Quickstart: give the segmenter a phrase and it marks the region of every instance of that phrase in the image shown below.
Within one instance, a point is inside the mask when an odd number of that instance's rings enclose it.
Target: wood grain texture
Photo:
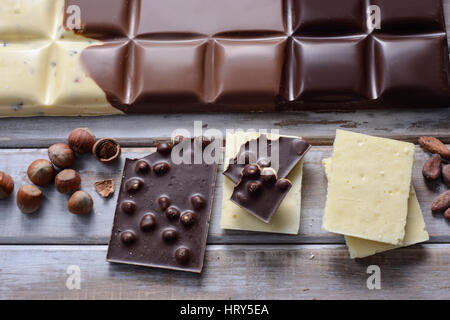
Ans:
[[[75,168],[80,172],[82,179],[82,188],[93,196],[95,203],[94,213],[85,217],[75,216],[66,211],[68,196],[59,194],[52,184],[44,189],[45,199],[43,206],[37,213],[30,215],[23,215],[16,206],[14,197],[0,203],[0,244],[108,244],[116,203],[117,192],[111,199],[102,199],[94,190],[94,181],[113,177],[117,189],[120,183],[123,160],[127,157],[143,157],[154,149],[147,148],[136,148],[134,149],[125,149],[121,161],[111,166],[102,165],[89,155],[77,159]],[[277,243],[306,244],[311,243],[329,243],[334,244],[343,243],[343,237],[322,231],[321,226],[327,188],[327,182],[321,166],[321,160],[331,155],[332,147],[321,146],[312,148],[305,158],[301,225],[299,235],[295,236],[224,230],[220,228],[223,175],[219,173],[217,183],[209,237],[209,243],[214,244]],[[426,185],[421,173],[421,169],[428,156],[417,147],[413,176],[419,200],[421,204],[432,243],[450,242],[450,224],[440,215],[433,216],[430,212],[431,203],[440,191],[444,190],[443,183],[435,186]],[[0,159],[1,169],[12,175],[16,182],[16,190],[22,185],[29,182],[25,172],[28,164],[37,159],[47,157],[47,151],[43,149],[12,150],[0,150]]]
[[[108,264],[105,260],[107,246],[0,246],[0,299],[225,299],[387,299],[450,299],[450,245],[441,244],[420,246],[396,250],[361,260],[349,260],[346,248],[340,245],[238,245],[230,246],[214,245],[207,247],[205,267],[202,275],[122,265]],[[371,265],[378,265],[381,270],[381,290],[368,290],[366,284],[368,276],[367,267]],[[79,266],[81,273],[81,290],[67,290],[67,268],[71,265]]]
[[[245,130],[254,129],[279,129],[281,134],[292,135],[301,135],[309,140],[313,145],[329,145],[333,142],[336,129],[354,129],[367,134],[414,142],[422,135],[432,135],[442,139],[450,144],[450,107],[442,109],[427,109],[411,111],[403,110],[383,110],[359,111],[343,113],[335,112],[322,113],[308,112],[223,114],[130,115],[126,116],[53,118],[49,117],[39,118],[12,118],[0,119],[0,148],[43,148],[55,143],[66,140],[70,132],[77,127],[89,127],[99,137],[116,137],[123,146],[134,147],[148,147],[154,145],[155,141],[164,140],[170,137],[175,129],[184,128],[193,131],[194,121],[202,121],[203,129],[216,129],[224,133],[228,129],[241,129]]]

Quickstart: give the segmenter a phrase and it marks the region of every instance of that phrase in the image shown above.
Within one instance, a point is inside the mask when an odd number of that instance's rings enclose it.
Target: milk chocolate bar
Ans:
[[[200,273],[202,270],[214,192],[217,164],[195,163],[193,153],[197,140],[186,138],[181,142],[191,144],[191,148],[183,149],[181,155],[185,152],[191,153],[191,163],[182,162],[180,165],[173,162],[172,144],[164,143],[159,145],[156,152],[142,159],[126,160],[107,256],[109,262],[121,263],[178,270]],[[198,150],[202,150],[202,142]]]
[[[270,111],[412,107],[448,107],[450,97],[447,39],[442,0],[164,0],[50,0],[16,1],[6,1],[0,12],[0,74],[5,76],[0,77],[0,116],[121,114],[125,113]],[[379,24],[370,25],[378,18],[374,14],[379,9]]]
[[[293,185],[288,179],[279,179],[275,171],[271,167],[262,168],[256,164],[249,164],[244,167],[241,178],[238,184],[235,188],[230,200],[264,222],[269,223],[275,213],[283,200]]]
[[[304,156],[312,146],[301,138],[295,137],[280,136],[276,139],[268,139],[267,135],[262,135],[256,139],[246,142],[241,148],[237,156],[231,160],[223,174],[236,184],[240,181],[242,172],[245,166],[252,163],[258,164],[261,168],[271,167],[275,170],[273,160],[278,161],[276,171],[278,178],[286,178],[289,173]]]

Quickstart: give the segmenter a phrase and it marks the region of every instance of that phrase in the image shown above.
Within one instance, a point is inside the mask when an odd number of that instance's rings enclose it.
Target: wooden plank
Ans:
[[[106,178],[115,178],[117,189],[121,178],[122,162],[125,157],[140,157],[149,153],[151,149],[138,148],[134,149],[125,149],[122,161],[111,166],[101,165],[89,155],[77,159],[75,169],[79,170],[83,179],[82,188],[87,191],[95,198],[95,212],[87,217],[72,216],[66,209],[68,196],[57,193],[53,186],[45,187],[45,201],[41,210],[32,215],[22,215],[16,206],[14,197],[0,203],[0,244],[106,244],[109,238],[116,202],[117,193],[112,199],[105,200],[99,197],[93,189],[94,181]],[[321,160],[331,155],[332,147],[320,146],[312,148],[305,160],[301,226],[299,235],[295,236],[221,230],[220,225],[223,177],[219,172],[210,230],[209,243],[213,244],[278,243],[302,244],[307,243],[343,243],[343,237],[321,231],[321,224],[326,194],[326,180],[321,165]],[[432,243],[450,242],[450,224],[443,219],[442,215],[432,216],[429,209],[436,194],[431,187],[426,185],[421,174],[421,169],[428,156],[417,147],[414,169],[414,183],[423,211]],[[28,164],[37,159],[47,157],[45,149],[0,150],[0,169],[10,173],[16,181],[16,190],[27,182],[26,171]]]
[[[357,261],[349,259],[346,247],[339,245],[243,245],[227,246],[217,245],[209,246],[206,253],[205,268],[201,275],[131,266],[108,264],[105,260],[107,246],[0,246],[0,299],[225,299],[412,299],[450,299],[450,245],[439,244],[400,249]],[[367,267],[375,264],[381,269],[381,290],[367,290]],[[81,279],[80,290],[70,290],[65,286],[68,278],[67,270],[68,266],[79,266]]]
[[[0,148],[36,148],[47,147],[54,143],[66,140],[71,130],[78,127],[90,127],[98,137],[115,137],[125,146],[134,147],[150,147],[155,141],[169,138],[175,129],[184,128],[193,131],[194,121],[202,121],[203,129],[216,129],[224,133],[226,129],[269,129],[279,129],[282,134],[297,135],[302,135],[315,145],[330,145],[334,139],[336,129],[353,129],[369,134],[416,142],[418,137],[422,135],[432,135],[440,138],[450,144],[450,108],[442,109],[427,109],[411,111],[403,110],[376,110],[341,113],[337,112],[331,113],[299,112],[279,113],[210,114],[138,115],[101,117],[39,118],[25,118],[21,119],[13,118],[0,119]]]

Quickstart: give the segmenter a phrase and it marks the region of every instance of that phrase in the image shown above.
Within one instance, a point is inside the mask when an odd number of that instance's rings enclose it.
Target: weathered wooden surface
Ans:
[[[36,148],[45,147],[65,139],[73,128],[82,127],[89,127],[100,137],[111,136],[118,139],[124,146],[137,147],[147,147],[152,145],[155,141],[169,138],[175,129],[184,128],[193,131],[194,121],[201,121],[205,130],[214,128],[223,132],[227,129],[269,129],[279,129],[281,133],[291,135],[301,135],[316,145],[327,145],[332,144],[336,129],[352,129],[369,134],[399,139],[409,141],[415,141],[417,136],[426,135],[431,135],[442,138],[445,142],[450,143],[449,129],[450,117],[450,107],[442,109],[427,109],[411,111],[403,110],[381,110],[361,111],[342,113],[326,113],[304,112],[278,113],[211,114],[157,115],[138,115],[101,117],[45,118],[18,118],[0,119],[0,148]]]
[[[418,246],[399,250],[357,261],[349,260],[347,250],[342,245],[236,245],[232,246],[212,245],[208,247],[203,275],[110,264],[105,262],[106,246],[0,246],[0,297],[10,299],[219,299],[384,299],[450,299],[450,244]],[[367,267],[375,264],[381,268],[381,290],[368,290],[366,283],[368,278]],[[68,266],[79,266],[81,279],[80,290],[69,290],[66,286]]]
[[[110,199],[102,199],[94,190],[94,181],[107,178],[114,178],[117,190],[120,184],[122,163],[118,163],[110,167],[99,163],[89,155],[77,159],[75,168],[80,172],[82,179],[82,188],[94,196],[95,208],[93,213],[86,217],[75,216],[69,213],[66,208],[68,196],[59,194],[52,185],[45,188],[45,200],[41,210],[32,215],[22,215],[15,205],[15,198],[0,202],[0,244],[108,244],[116,202],[117,193]],[[313,243],[343,243],[343,237],[322,231],[321,224],[327,188],[327,184],[320,161],[331,155],[332,146],[312,147],[305,159],[305,164],[302,203],[302,215],[300,232],[297,236],[221,230],[220,225],[223,175],[219,173],[216,190],[209,237],[209,243],[216,244],[257,243],[294,243],[298,244]],[[437,193],[431,186],[426,185],[421,174],[421,168],[428,157],[421,149],[417,147],[413,177],[419,200],[422,207],[432,243],[450,242],[450,224],[445,221],[441,215],[433,216],[430,212],[430,206]],[[37,159],[48,157],[45,149],[31,150],[9,150],[0,150],[0,162],[4,170],[12,175],[16,182],[16,190],[22,185],[29,182],[25,172],[28,164]],[[124,150],[122,161],[126,157],[142,157],[152,150],[137,148]],[[443,184],[439,184],[439,190],[443,190]]]
[[[117,195],[107,200],[101,199],[93,190],[94,180],[113,177],[119,186],[122,162],[111,166],[102,166],[87,155],[77,160],[76,167],[83,176],[83,188],[95,197],[95,212],[86,218],[70,215],[66,210],[67,197],[57,193],[52,185],[44,189],[46,198],[42,208],[37,214],[25,216],[17,210],[14,197],[0,203],[0,299],[272,299],[450,299],[450,224],[439,215],[431,216],[429,207],[438,190],[424,182],[420,172],[427,155],[418,149],[413,173],[415,185],[431,238],[427,244],[391,251],[361,260],[350,260],[342,237],[321,231],[321,220],[326,192],[326,181],[319,161],[330,155],[336,129],[348,129],[363,133],[414,142],[422,135],[433,135],[450,144],[450,105],[448,109],[396,110],[371,110],[341,113],[292,112],[288,113],[206,114],[54,118],[0,119],[0,169],[14,175],[17,186],[27,183],[26,168],[33,160],[46,157],[46,147],[54,143],[64,141],[71,130],[77,127],[90,127],[98,137],[115,137],[123,146],[136,148],[125,150],[124,156],[139,157],[151,151],[150,147],[158,140],[166,140],[177,127],[193,130],[193,121],[202,121],[203,130],[217,129],[224,133],[226,129],[279,129],[282,134],[303,136],[316,146],[306,157],[300,234],[295,236],[220,230],[221,184],[223,177],[219,174],[203,275],[109,264],[105,261],[106,251]],[[368,265],[378,265],[381,269],[381,290],[368,290],[366,285]],[[70,290],[66,287],[67,269],[71,265],[79,266],[81,271],[81,290]],[[450,17],[450,0],[444,0],[447,22]]]

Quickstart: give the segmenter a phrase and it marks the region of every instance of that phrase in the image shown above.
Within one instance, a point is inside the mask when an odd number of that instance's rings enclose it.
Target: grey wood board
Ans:
[[[106,246],[0,246],[0,299],[316,299],[437,299],[450,299],[450,244],[436,244],[399,249],[360,260],[350,260],[346,248],[341,245],[213,245],[207,247],[204,270],[201,275],[140,267],[110,264],[105,261]],[[368,277],[367,268],[372,265],[379,265],[381,273],[381,290],[369,290],[366,285]],[[81,279],[80,290],[70,290],[65,286],[69,276],[66,269],[70,266],[79,266]]]
[[[139,158],[155,150],[150,148],[125,149],[121,161],[111,166],[100,164],[90,155],[78,156],[75,168],[80,172],[82,179],[82,188],[93,196],[95,203],[94,213],[84,217],[71,215],[67,209],[68,196],[59,194],[52,185],[44,188],[45,200],[40,210],[34,214],[28,215],[22,214],[15,204],[15,197],[0,202],[0,244],[108,244],[116,204],[117,192],[121,179],[121,171],[125,157]],[[303,188],[301,225],[299,234],[295,236],[240,231],[222,230],[220,226],[223,176],[219,167],[209,238],[210,244],[283,243],[301,244],[308,243],[344,243],[343,237],[325,232],[321,229],[323,210],[326,197],[327,183],[320,161],[332,154],[332,146],[318,146],[312,148],[305,158],[305,164]],[[450,242],[450,224],[440,215],[433,216],[430,212],[431,203],[438,193],[444,190],[444,184],[429,185],[425,183],[421,173],[422,164],[429,157],[417,146],[413,175],[415,187],[423,210],[426,223],[431,237],[430,242],[435,243]],[[10,173],[16,181],[16,190],[23,184],[29,183],[26,174],[26,169],[33,160],[47,157],[47,149],[2,149],[0,153],[0,169]],[[103,199],[94,191],[94,181],[111,177],[115,179],[116,193],[111,199]]]
[[[450,144],[450,107],[441,109],[405,110],[363,110],[343,113],[335,112],[318,113],[314,112],[258,113],[211,114],[135,115],[99,117],[73,117],[7,118],[0,119],[0,148],[41,148],[66,139],[71,131],[78,127],[89,127],[99,137],[110,137],[117,138],[124,146],[135,147],[148,147],[154,145],[155,141],[169,139],[175,129],[184,128],[193,131],[194,121],[201,121],[204,129],[216,129],[224,133],[226,129],[269,129],[278,129],[283,134],[303,136],[315,145],[332,144],[336,129],[355,129],[361,132],[368,134],[417,142],[417,137],[424,135],[431,135],[441,138],[446,142]]]

